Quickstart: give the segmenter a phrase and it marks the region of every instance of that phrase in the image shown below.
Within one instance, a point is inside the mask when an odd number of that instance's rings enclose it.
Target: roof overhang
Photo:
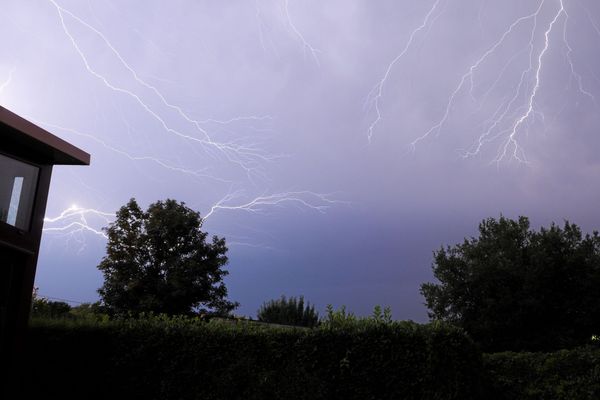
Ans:
[[[8,110],[0,106],[0,151],[34,162],[42,164],[55,165],[90,165],[90,155],[82,150],[61,139],[45,130]]]

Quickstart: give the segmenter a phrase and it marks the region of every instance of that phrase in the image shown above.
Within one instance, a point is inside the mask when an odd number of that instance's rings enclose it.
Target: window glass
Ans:
[[[37,167],[8,157],[0,154],[0,221],[16,227],[22,230],[29,230],[39,171]]]

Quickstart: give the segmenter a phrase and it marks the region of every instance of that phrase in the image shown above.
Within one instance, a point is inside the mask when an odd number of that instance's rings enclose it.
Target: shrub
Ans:
[[[495,394],[495,399],[526,400],[542,399],[565,400],[569,399],[590,400],[600,398],[600,348],[583,347],[571,350],[563,350],[551,353],[533,353],[525,352],[521,353],[507,352],[485,355],[484,360],[486,369],[489,375],[489,394]]]
[[[31,367],[24,383],[25,395],[51,397],[89,397],[90,393],[101,398],[192,399],[470,399],[480,398],[481,358],[474,344],[461,330],[441,324],[420,325],[408,322],[305,329],[281,329],[244,324],[237,325],[204,323],[194,318],[169,318],[160,316],[116,321],[34,321],[30,330],[28,353],[24,359]]]
[[[257,316],[258,320],[262,322],[310,327],[316,326],[319,320],[319,316],[314,307],[307,303],[306,306],[302,295],[298,298],[293,297],[287,298],[284,296],[277,300],[271,300],[263,304],[258,311]]]
[[[324,328],[353,328],[361,326],[374,326],[382,324],[386,324],[388,325],[393,323],[390,307],[385,307],[382,312],[382,309],[380,305],[375,306],[372,315],[368,317],[357,317],[354,313],[346,311],[346,307],[342,306],[339,310],[335,310],[332,305],[328,305],[326,309],[327,315],[321,322]]]
[[[45,298],[36,298],[38,297],[32,299],[31,311],[31,315],[37,317],[57,318],[66,317],[71,310],[71,306],[67,303],[62,301],[52,301]]]

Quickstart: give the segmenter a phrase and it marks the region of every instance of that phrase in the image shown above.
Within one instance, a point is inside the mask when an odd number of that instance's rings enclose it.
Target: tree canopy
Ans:
[[[32,300],[31,312],[31,316],[34,317],[61,318],[67,316],[72,309],[72,308],[68,303],[61,301],[54,301],[43,298],[35,297]]]
[[[445,247],[434,253],[433,272],[439,283],[425,283],[421,287],[431,319],[449,321],[463,328],[487,350],[547,350],[574,346],[588,342],[592,335],[600,333],[600,238],[596,232],[584,236],[578,226],[567,221],[562,228],[553,223],[549,228],[542,228],[538,231],[532,230],[526,216],[514,221],[500,216],[498,220],[491,218],[483,221],[479,226],[479,237],[467,239],[461,244]]]
[[[213,235],[211,243],[207,241],[208,234],[201,231],[202,219],[199,213],[174,200],[156,201],[144,212],[133,198],[117,212],[115,221],[105,228],[108,239],[106,255],[98,266],[104,277],[104,284],[98,291],[104,304],[112,314],[151,312],[173,315],[191,313],[200,309],[220,313],[230,313],[238,304],[227,300],[227,289],[222,279],[229,273],[224,268],[228,261],[225,239]]]
[[[258,311],[257,316],[259,321],[289,325],[312,327],[316,326],[319,320],[319,316],[314,307],[307,303],[305,304],[303,296],[297,298],[293,297],[287,298],[283,296],[279,299],[265,302]]]

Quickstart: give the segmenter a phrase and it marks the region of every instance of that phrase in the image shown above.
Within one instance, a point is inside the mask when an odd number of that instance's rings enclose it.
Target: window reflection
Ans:
[[[8,157],[0,154],[0,221],[16,227],[22,230],[29,230],[30,223],[36,188],[39,169],[34,166]]]

